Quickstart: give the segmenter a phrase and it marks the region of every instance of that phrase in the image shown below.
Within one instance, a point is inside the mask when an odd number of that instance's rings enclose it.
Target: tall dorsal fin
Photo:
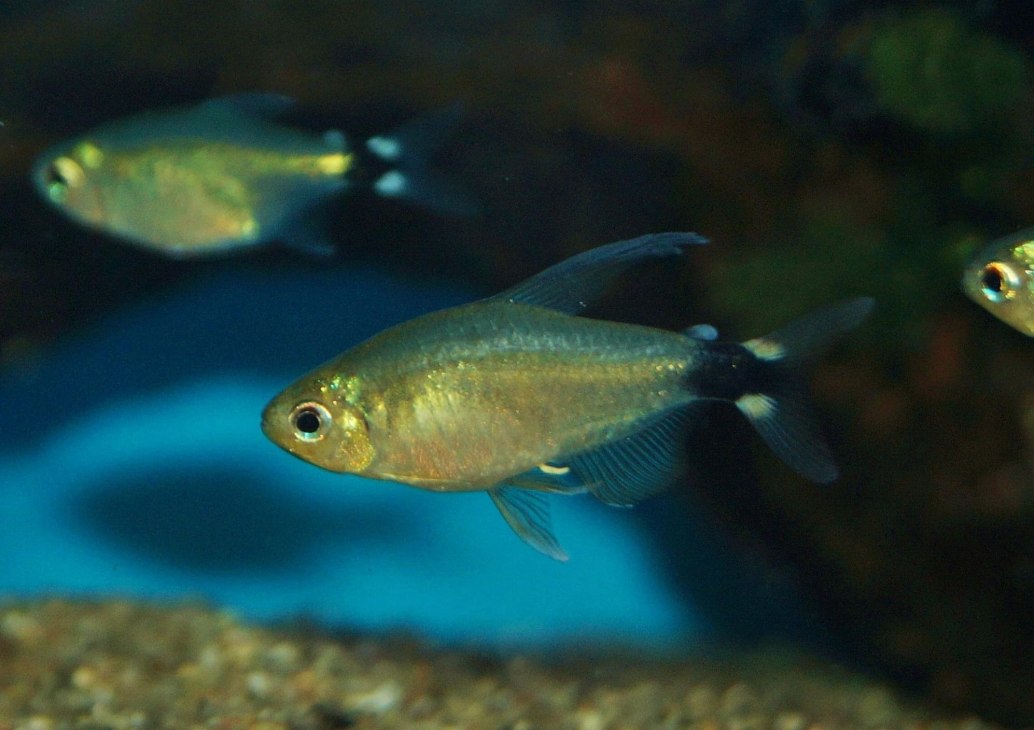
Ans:
[[[684,246],[708,243],[708,239],[694,233],[667,232],[647,235],[598,247],[569,258],[510,288],[489,298],[488,301],[505,301],[549,308],[568,314],[577,314],[600,298],[614,279],[634,264],[646,259],[680,255]]]
[[[285,95],[269,92],[244,92],[214,98],[204,102],[203,107],[208,111],[220,113],[233,113],[270,119],[283,115],[293,108],[296,103],[293,98]]]

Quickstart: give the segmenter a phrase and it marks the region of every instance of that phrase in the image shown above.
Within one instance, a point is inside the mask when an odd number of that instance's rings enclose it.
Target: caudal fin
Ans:
[[[458,124],[462,116],[462,107],[459,103],[418,117],[387,133],[369,138],[366,142],[366,150],[383,168],[371,183],[374,191],[381,196],[405,199],[439,212],[456,215],[475,215],[481,208],[469,193],[456,184],[428,168],[428,162],[448,135]]]
[[[765,441],[782,460],[805,477],[819,483],[829,483],[837,478],[838,470],[811,413],[801,367],[816,357],[837,336],[856,327],[867,317],[874,307],[874,299],[859,298],[839,303],[805,316],[764,337],[752,339],[742,344],[768,369],[763,392],[744,394],[735,401],[738,408],[752,423]]]

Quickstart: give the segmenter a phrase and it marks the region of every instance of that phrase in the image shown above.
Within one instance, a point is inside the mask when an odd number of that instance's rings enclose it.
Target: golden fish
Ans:
[[[331,247],[305,217],[313,207],[349,187],[355,179],[358,151],[350,149],[343,134],[334,130],[320,136],[276,124],[274,118],[292,108],[292,99],[272,94],[245,94],[212,100],[193,107],[154,112],[104,125],[39,157],[31,177],[43,197],[76,222],[173,257],[193,257],[278,240],[320,253],[330,253]],[[457,106],[406,125],[391,133],[366,140],[367,160],[385,170],[371,184],[379,195],[410,198],[449,211],[470,212],[462,195],[432,182],[419,168],[439,135],[459,119]]]
[[[546,493],[590,493],[609,505],[630,505],[667,487],[679,472],[681,438],[695,402],[719,400],[734,402],[781,458],[802,474],[822,483],[836,478],[837,470],[804,408],[796,401],[800,364],[836,334],[856,326],[870,311],[873,301],[859,298],[824,310],[771,335],[739,344],[713,341],[714,329],[701,325],[683,333],[573,316],[597,299],[618,274],[641,259],[679,254],[684,246],[706,242],[690,233],[663,233],[611,244],[575,256],[490,299],[425,315],[382,332],[298,380],[273,399],[263,413],[262,428],[270,439],[297,457],[329,470],[394,481],[434,491],[486,490],[513,530],[532,547],[556,559],[567,559],[551,529]]]
[[[996,240],[974,258],[963,274],[962,283],[963,290],[970,298],[1002,321],[1028,336],[1034,336],[1034,226]]]

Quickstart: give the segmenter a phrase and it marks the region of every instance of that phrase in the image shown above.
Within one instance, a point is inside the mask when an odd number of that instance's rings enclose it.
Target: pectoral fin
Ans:
[[[603,246],[581,253],[549,268],[515,286],[489,298],[489,301],[507,301],[544,307],[570,314],[577,314],[600,298],[614,279],[631,266],[645,259],[679,255],[685,246],[706,243],[707,239],[695,233],[668,232],[648,235]]]
[[[536,550],[556,560],[563,561],[568,560],[568,556],[553,535],[547,497],[545,493],[511,486],[497,486],[488,492],[494,503],[508,524],[521,539]]]

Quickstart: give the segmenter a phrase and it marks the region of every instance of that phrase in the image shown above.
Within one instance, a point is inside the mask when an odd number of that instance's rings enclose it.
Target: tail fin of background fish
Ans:
[[[372,181],[372,188],[378,194],[385,197],[406,199],[433,210],[448,214],[464,216],[478,214],[480,206],[467,191],[429,168],[429,160],[437,151],[447,136],[455,129],[463,115],[462,105],[457,104],[422,115],[387,133],[369,138],[366,142],[366,149],[372,157],[387,168]]]
[[[819,483],[829,483],[837,478],[838,470],[813,418],[809,405],[802,366],[816,357],[837,336],[858,326],[873,309],[874,301],[870,298],[859,298],[839,303],[805,316],[764,337],[750,340],[742,344],[765,368],[761,392],[744,394],[735,401],[738,408],[752,423],[765,441],[782,460],[805,477]]]

